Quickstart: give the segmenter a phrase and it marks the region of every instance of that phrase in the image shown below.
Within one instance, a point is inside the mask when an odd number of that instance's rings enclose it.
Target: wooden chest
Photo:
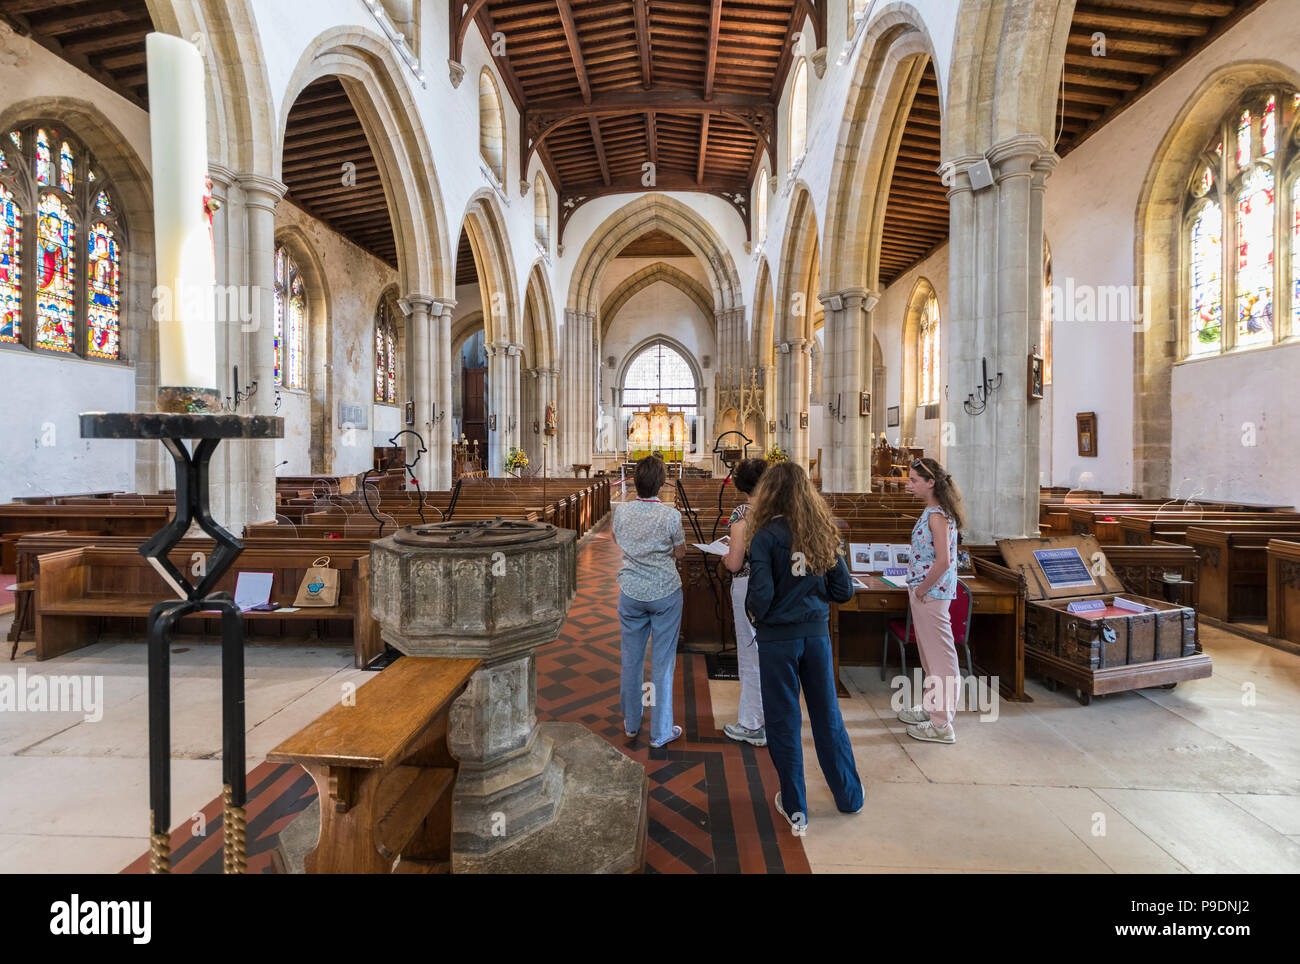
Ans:
[[[1094,537],[1074,535],[998,541],[1006,566],[1020,574],[1025,600],[1024,638],[1027,670],[1040,672],[1051,683],[1061,682],[1076,688],[1081,702],[1086,705],[1094,695],[1159,685],[1168,687],[1186,679],[1209,677],[1211,670],[1210,660],[1198,647],[1196,612],[1192,608],[1126,592]],[[1130,612],[1114,607],[1116,596],[1145,607],[1145,612]],[[1098,611],[1070,612],[1071,604],[1102,606]]]

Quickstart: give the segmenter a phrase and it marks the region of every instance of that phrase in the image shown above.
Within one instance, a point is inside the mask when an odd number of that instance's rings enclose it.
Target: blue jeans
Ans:
[[[647,641],[651,641],[651,680],[653,687],[651,706],[651,742],[662,743],[672,738],[673,720],[673,681],[684,594],[680,588],[668,596],[652,601],[640,601],[620,592],[618,608],[622,641],[620,695],[625,731],[634,732],[639,730],[644,709],[643,698],[644,664]]]
[[[833,672],[833,659],[829,636],[759,642],[760,679],[768,749],[779,777],[783,810],[794,820],[796,813],[804,813],[803,824],[807,823],[804,771],[801,739],[802,715],[799,698],[801,681],[808,710],[818,761],[840,812],[855,812],[864,802],[862,785],[856,767],[851,744],[839,709]]]

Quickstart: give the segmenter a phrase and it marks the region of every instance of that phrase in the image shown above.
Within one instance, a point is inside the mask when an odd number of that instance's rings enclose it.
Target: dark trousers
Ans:
[[[801,733],[802,715],[799,697],[801,683],[809,714],[818,761],[840,812],[854,812],[862,806],[864,797],[851,746],[838,705],[829,635],[788,640],[759,642],[760,679],[768,749],[779,777],[783,811],[796,821],[807,822]]]

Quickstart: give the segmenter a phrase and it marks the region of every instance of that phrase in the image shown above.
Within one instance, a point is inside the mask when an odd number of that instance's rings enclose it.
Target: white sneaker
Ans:
[[[927,721],[918,725],[911,725],[907,727],[907,734],[914,739],[922,741],[950,744],[955,743],[955,735],[952,725],[940,729],[931,722]]]
[[[928,713],[919,705],[899,711],[897,715],[898,720],[908,725],[919,725],[929,720]]]
[[[773,801],[778,812],[790,825],[793,833],[797,836],[803,836],[807,828],[807,822],[806,815],[801,813],[797,815],[802,818],[801,822],[797,823],[787,814],[783,808],[781,800],[781,794],[778,790]]]

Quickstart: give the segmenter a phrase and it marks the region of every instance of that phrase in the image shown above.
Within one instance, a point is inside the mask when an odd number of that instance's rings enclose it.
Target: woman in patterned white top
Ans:
[[[957,596],[957,534],[965,524],[961,493],[949,474],[932,457],[914,460],[908,475],[908,489],[926,505],[913,530],[911,544],[911,559],[907,579],[912,623],[927,684],[921,705],[899,711],[898,718],[907,725],[907,734],[917,740],[950,744],[956,742],[952,725],[961,679],[948,605]]]

